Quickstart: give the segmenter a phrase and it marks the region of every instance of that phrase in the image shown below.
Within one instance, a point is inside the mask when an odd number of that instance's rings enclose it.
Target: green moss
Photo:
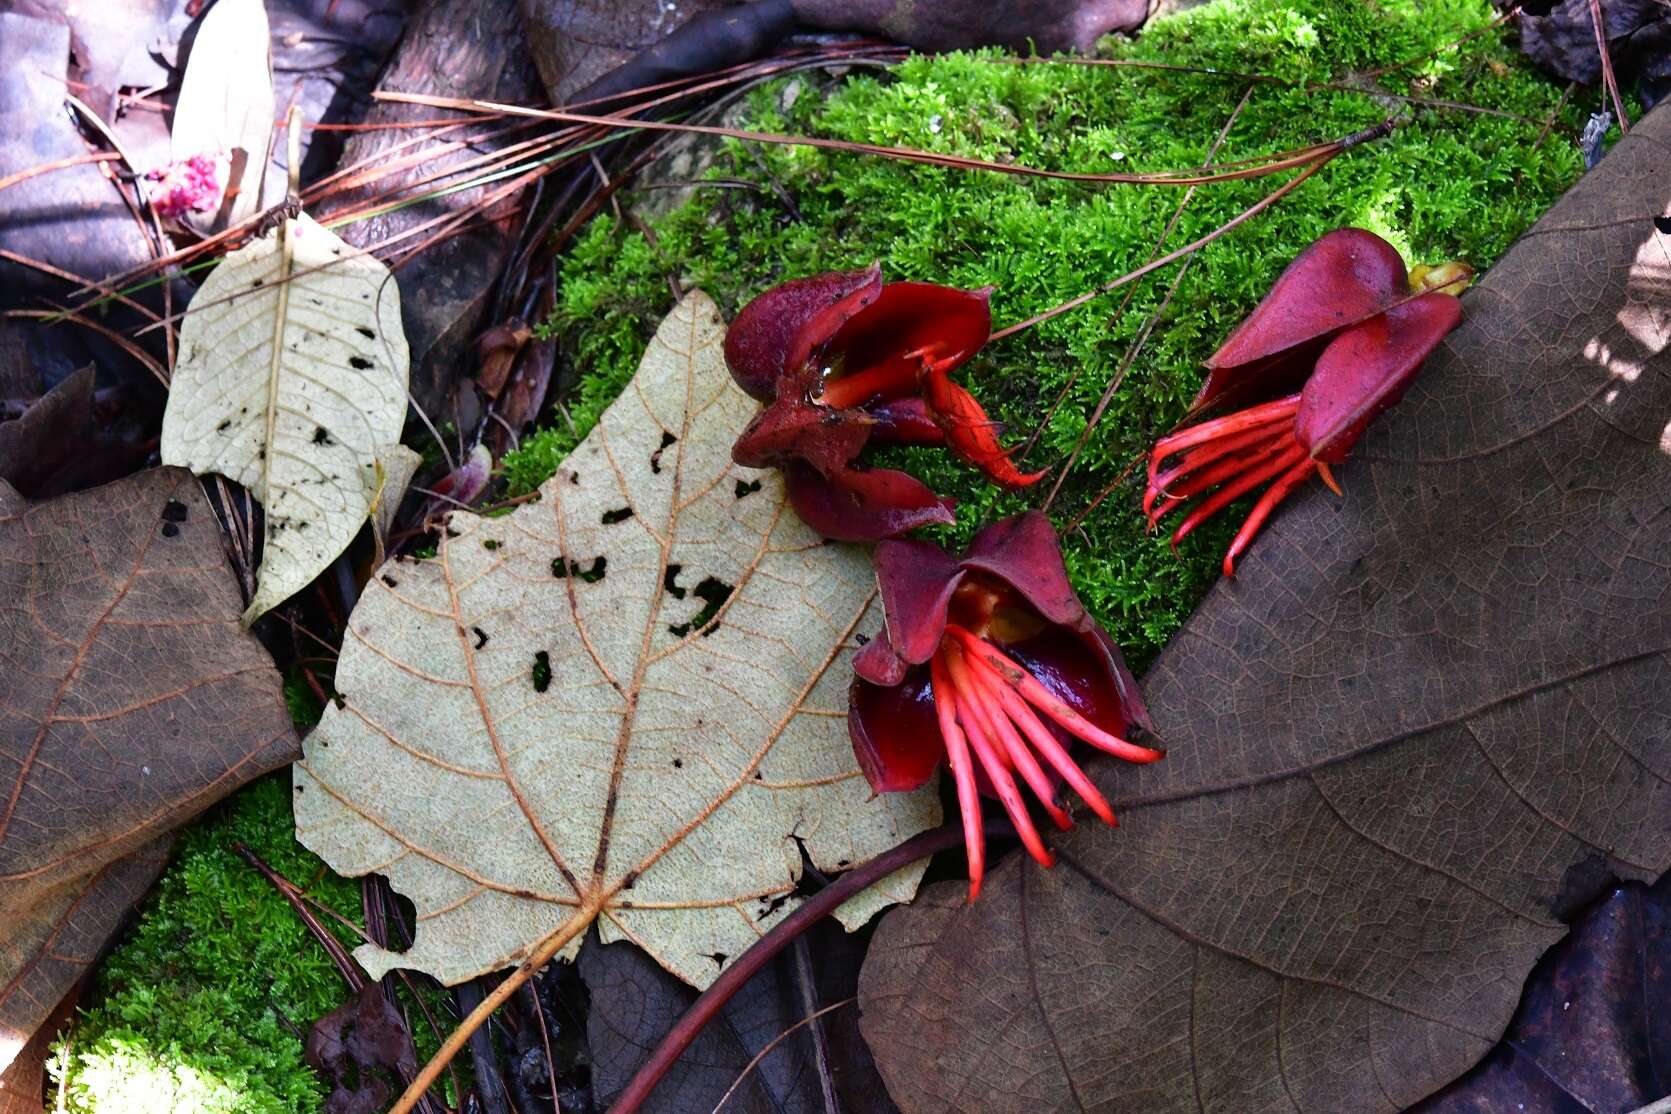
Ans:
[[[218,807],[181,836],[172,862],[128,936],[101,967],[91,999],[78,1024],[59,1040],[68,1053],[65,1109],[85,1112],[123,1111],[132,1114],[184,1110],[246,1114],[315,1111],[323,1101],[323,1088],[302,1058],[303,1036],[316,1018],[336,1007],[346,997],[345,985],[326,955],[278,892],[231,850],[243,841],[282,874],[342,915],[359,920],[359,884],[336,877],[293,839],[287,772],[257,782]],[[357,942],[337,925],[345,943]]]
[[[1376,79],[1383,91],[1475,104],[1510,116],[1416,108],[1361,92],[1301,87],[1307,82],[1364,82],[1353,74],[1420,58],[1491,22],[1487,1],[1225,0],[1157,23],[1137,41],[1109,46],[1110,58],[1261,73],[1281,82],[1131,67],[1011,64],[994,53],[912,59],[886,73],[859,73],[826,98],[773,86],[752,99],[748,124],[759,129],[917,147],[1068,171],[1160,170],[1201,164],[1244,90],[1251,90],[1217,158],[1230,161],[1353,133],[1398,113],[1394,135],[1343,154],[1285,200],[1210,246],[1193,261],[1051,508],[1059,524],[1070,521],[1180,415],[1199,384],[1200,364],[1300,248],[1331,227],[1357,223],[1385,235],[1414,261],[1462,258],[1486,266],[1582,172],[1572,139],[1586,109],[1574,104],[1559,111],[1560,89],[1528,69],[1494,32]],[[1143,264],[1184,194],[1180,188],[1094,185],[950,170],[804,148],[728,144],[707,175],[726,180],[650,223],[653,240],[606,215],[589,225],[560,264],[560,303],[548,327],[582,377],[560,420],[503,462],[515,493],[545,480],[631,376],[653,327],[671,304],[668,275],[710,292],[728,313],[775,280],[880,260],[888,277],[994,287],[995,322],[1020,320]],[[1144,280],[1123,313],[1116,293],[994,345],[960,376],[1018,442],[1038,428],[1052,399],[1067,391],[1025,462],[1034,468],[1065,459],[1145,320],[1161,306],[1174,270]],[[1233,524],[1204,529],[1173,555],[1163,538],[1146,537],[1129,482],[1065,537],[1068,562],[1082,596],[1141,666],[1168,639],[1212,582]],[[958,522],[941,540],[960,543],[978,523],[1042,501],[1051,481],[1023,493],[1000,491],[939,451],[902,450],[892,455],[960,504]],[[1206,234],[1274,188],[1280,177],[1199,187],[1166,244],[1169,249]]]

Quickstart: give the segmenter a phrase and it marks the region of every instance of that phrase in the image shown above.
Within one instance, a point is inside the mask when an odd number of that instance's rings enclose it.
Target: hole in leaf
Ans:
[[[552,675],[549,653],[542,650],[535,653],[531,674],[533,686],[537,693],[542,693],[546,691],[551,683]]]
[[[735,486],[735,498],[739,500],[760,490],[763,483],[759,480],[747,481],[737,480]]]
[[[351,356],[348,362],[351,367],[357,370],[367,370],[374,366],[371,360],[361,356]]]
[[[375,339],[376,333],[371,329],[364,326],[356,326],[354,330],[367,339]]]
[[[322,426],[317,426],[312,437],[312,443],[316,445],[330,445],[332,442],[329,432]]]
[[[383,574],[380,578],[385,585],[392,589],[398,587],[398,581],[391,575],[387,574]]]
[[[650,457],[651,471],[658,475],[661,471],[661,457],[665,449],[676,443],[677,438],[669,432],[663,431],[660,444]]]
[[[705,956],[715,962],[717,966],[723,967],[729,957],[726,953],[717,951]]]
[[[677,563],[669,563],[664,574],[663,586],[666,591],[676,599],[685,599],[687,591],[676,583],[677,578],[682,570],[682,565]]]
[[[224,419],[215,427],[216,432],[223,432],[229,428],[232,423],[230,418]]]
[[[486,646],[489,640],[489,636],[478,626],[473,626],[471,630],[476,639],[474,649],[479,650]]]
[[[165,522],[161,528],[161,533],[164,538],[173,538],[179,535],[179,528],[175,523],[169,522]]]
[[[490,552],[499,550],[501,544],[498,539],[484,539],[482,543],[484,549]]]
[[[564,559],[560,556],[551,562],[551,571],[553,576],[560,579],[569,576],[573,576],[586,583],[594,583],[605,578],[607,566],[607,556],[599,555],[593,559],[589,567],[583,567],[577,562],[570,561],[565,564]]]
[[[162,511],[162,518],[165,522],[178,524],[187,521],[189,514],[188,508],[182,502],[175,500],[169,500],[165,505]]]
[[[674,758],[671,763],[675,769],[683,769],[683,762],[681,758]]]
[[[734,591],[734,587],[712,576],[707,576],[694,589],[695,596],[703,601],[703,608],[687,622],[669,626],[669,631],[677,637],[684,637],[694,630],[700,630],[705,638],[719,626],[712,621]]]
[[[1661,234],[1671,235],[1671,216],[1655,216],[1654,222],[1656,228]]]
[[[605,525],[614,525],[632,518],[634,513],[632,508],[628,506],[606,511],[601,516],[601,523]]]

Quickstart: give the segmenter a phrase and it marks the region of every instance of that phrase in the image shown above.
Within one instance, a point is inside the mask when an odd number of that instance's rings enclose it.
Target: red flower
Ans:
[[[1407,275],[1404,262],[1392,245],[1364,229],[1344,228],[1325,234],[1292,262],[1259,305],[1207,362],[1209,373],[1193,412],[1262,396],[1269,400],[1230,415],[1178,430],[1158,441],[1151,454],[1144,505],[1151,527],[1174,508],[1191,507],[1171,538],[1174,545],[1233,501],[1270,482],[1224,557],[1224,575],[1234,576],[1234,563],[1278,504],[1316,472],[1336,494],[1342,493],[1328,466],[1342,462],[1372,420],[1399,400],[1432,350],[1461,319],[1459,294],[1473,274],[1464,263],[1424,266]]]
[[[1019,486],[1035,482],[1043,473],[1021,474],[997,440],[997,429],[974,399],[949,376],[985,343],[990,332],[989,289],[968,291],[926,283],[883,283],[877,265],[862,271],[828,273],[783,283],[756,297],[733,321],[725,342],[725,357],[736,381],[748,394],[768,404],[734,445],[733,458],[743,466],[782,468],[791,502],[802,519],[829,538],[872,541],[927,524],[952,522],[952,505],[906,472],[867,468],[857,458],[872,439],[880,443],[946,445],[998,482]]]
[[[1131,762],[1153,762],[1164,753],[1123,739],[1130,724],[1153,730],[1138,687],[1114,642],[1087,614],[1068,581],[1055,532],[1042,514],[1033,511],[992,524],[979,532],[960,561],[927,542],[891,539],[878,545],[874,557],[886,625],[855,657],[848,720],[854,753],[876,792],[907,791],[927,783],[944,757],[955,780],[968,854],[971,902],[978,894],[984,869],[984,838],[978,792],[998,797],[1032,856],[1048,868],[1054,861],[1033,824],[1015,779],[1023,780],[1059,828],[1071,826],[1071,816],[1056,802],[1058,783],[1066,781],[1099,817],[1114,825],[1114,812],[1068,752],[1074,738]]]

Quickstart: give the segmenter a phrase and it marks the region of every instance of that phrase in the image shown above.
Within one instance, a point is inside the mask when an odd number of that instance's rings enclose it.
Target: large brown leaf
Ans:
[[[92,960],[127,908],[155,876],[166,833],[241,784],[289,759],[295,739],[280,693],[280,678],[259,643],[238,629],[242,602],[211,510],[196,481],[179,469],[157,469],[93,490],[31,505],[0,483],[0,777],[0,1062],[4,1064]]]
[[[1097,770],[1123,821],[1119,830],[1084,825],[1061,838],[1062,864],[1046,873],[1018,854],[1002,862],[975,907],[963,907],[961,882],[936,886],[880,926],[860,984],[864,1029],[892,1093],[906,1111],[1387,1111],[1407,1106],[1466,1069],[1497,1041],[1536,957],[1565,933],[1562,919],[1614,874],[1652,879],[1671,862],[1671,439],[1670,240],[1652,221],[1671,210],[1671,109],[1644,119],[1467,297],[1467,316],[1405,401],[1373,429],[1344,473],[1344,501],[1317,490],[1292,504],[1174,640],[1146,682],[1151,710],[1171,750],[1164,764]]]
[[[706,985],[765,930],[793,910],[803,848],[816,865],[832,870],[869,857],[939,821],[933,793],[873,795],[863,780],[846,736],[844,706],[856,633],[875,623],[875,582],[861,550],[826,544],[788,510],[780,478],[734,465],[730,447],[757,409],[727,373],[721,350],[725,326],[706,294],[691,292],[660,326],[633,381],[532,503],[503,518],[453,514],[435,560],[386,563],[352,613],[335,677],[342,703],[327,709],[295,770],[297,836],[342,874],[382,873],[415,904],[420,928],[404,954],[365,944],[355,954],[376,978],[395,966],[421,969],[450,984],[520,962],[549,937],[579,948],[581,931],[596,918],[603,941],[631,940],[688,983]],[[914,892],[922,864],[885,884],[894,899]],[[867,890],[860,921],[886,902]]]

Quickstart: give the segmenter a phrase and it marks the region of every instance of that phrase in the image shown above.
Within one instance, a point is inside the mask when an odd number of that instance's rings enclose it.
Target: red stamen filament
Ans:
[[[957,792],[969,862],[970,903],[978,897],[984,873],[984,836],[975,771],[977,761],[1031,857],[1049,869],[1056,859],[1041,837],[1017,783],[1018,774],[1059,829],[1072,827],[1072,817],[1058,802],[1056,788],[1040,759],[1080,796],[1093,813],[1111,825],[1117,824],[1114,812],[1039,713],[1091,745],[1132,762],[1152,762],[1165,752],[1135,745],[1098,728],[1055,695],[1030,672],[984,638],[955,623],[947,625],[945,636],[929,664],[935,711]]]
[[[1255,505],[1224,556],[1224,575],[1234,577],[1234,563],[1283,499],[1316,472],[1338,494],[1340,490],[1325,465],[1310,458],[1295,436],[1290,421],[1298,409],[1300,395],[1294,395],[1176,432],[1157,443],[1149,459],[1149,483],[1142,503],[1151,528],[1165,515],[1199,497],[1172,535],[1171,543],[1175,548],[1185,537],[1231,503],[1267,483],[1272,484]],[[1161,465],[1175,455],[1178,460],[1162,472]]]

